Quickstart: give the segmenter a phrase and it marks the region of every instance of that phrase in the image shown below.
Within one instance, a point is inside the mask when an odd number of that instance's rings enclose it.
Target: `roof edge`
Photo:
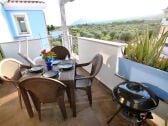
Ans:
[[[42,2],[44,3],[29,3],[25,2],[27,3],[21,2],[22,3],[18,2],[20,3],[16,2],[12,3],[14,2],[5,2],[4,5],[5,10],[42,10],[46,8],[46,3]]]
[[[44,1],[36,0],[7,0],[8,3],[46,3]]]

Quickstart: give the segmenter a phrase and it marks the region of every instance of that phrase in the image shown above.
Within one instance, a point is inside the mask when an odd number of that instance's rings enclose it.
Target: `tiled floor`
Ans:
[[[90,107],[87,99],[87,96],[84,91],[78,90],[76,91],[77,111],[77,116],[76,118],[72,117],[72,113],[66,98],[65,99],[67,112],[68,114],[68,118],[67,120],[63,120],[61,113],[57,105],[58,104],[48,104],[43,106],[42,109],[42,120],[41,123],[38,119],[38,117],[36,111],[33,118],[29,118],[24,105],[22,111],[19,105],[17,93],[16,89],[11,85],[8,84],[0,85],[0,126],[107,126],[106,122],[109,116],[115,112],[116,110],[116,103],[112,101],[112,99],[111,95],[102,85],[99,81],[95,80],[92,87],[93,101],[93,105],[94,106]],[[128,122],[119,115],[110,123],[110,126],[132,126],[132,124]],[[147,126],[149,125],[144,125]]]

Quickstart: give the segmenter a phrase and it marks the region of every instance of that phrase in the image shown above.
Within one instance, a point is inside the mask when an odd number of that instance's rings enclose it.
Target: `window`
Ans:
[[[29,36],[30,34],[30,30],[28,22],[28,18],[27,18],[26,14],[13,14],[14,23],[17,34],[17,36]]]

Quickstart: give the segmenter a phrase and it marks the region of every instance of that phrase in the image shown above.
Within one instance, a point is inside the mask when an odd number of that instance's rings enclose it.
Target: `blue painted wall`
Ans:
[[[48,49],[49,47],[48,39],[47,38],[48,34],[47,33],[45,21],[43,13],[43,11],[35,10],[31,11],[33,10],[27,11],[24,10],[20,11],[22,10],[17,11],[13,10],[7,10],[5,11],[6,13],[7,18],[11,31],[11,32],[13,36],[13,38],[18,38],[17,33],[16,35],[16,30],[14,26],[14,23],[12,19],[12,13],[26,13],[28,18],[29,22],[30,29],[32,34],[31,34],[30,38],[45,38],[41,40],[42,44],[42,47]]]
[[[2,17],[0,17],[4,19],[3,20],[7,21],[6,22],[5,26],[6,25],[5,27],[8,29],[9,33],[11,33],[9,36],[13,37],[12,34],[12,32],[10,28],[9,21],[8,23],[6,12],[4,8],[2,3],[0,1],[0,12]],[[3,38],[3,34],[0,34],[1,40],[4,40],[1,38]],[[7,38],[3,39],[5,40],[7,40]],[[1,19],[0,20],[1,22]],[[2,25],[2,24],[1,23],[1,25]],[[4,25],[4,24],[3,23],[3,25]],[[10,39],[9,40],[10,42]]]

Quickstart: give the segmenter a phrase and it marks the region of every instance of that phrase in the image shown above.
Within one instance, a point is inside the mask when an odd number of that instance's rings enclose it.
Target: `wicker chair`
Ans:
[[[66,88],[66,86],[61,82],[57,80],[48,78],[36,77],[31,77],[33,78],[29,78],[22,80],[19,84],[19,85],[23,99],[25,103],[27,110],[28,113],[31,118],[33,116],[33,112],[32,109],[28,95],[29,94],[32,99],[32,100],[37,111],[39,116],[39,120],[41,120],[41,103],[50,103],[57,102],[61,110],[63,116],[65,120],[67,117],[64,100],[64,95]]]
[[[21,96],[20,91],[18,87],[18,82],[21,77],[22,77],[21,70],[23,68],[31,68],[28,66],[24,65],[19,61],[15,59],[11,58],[5,58],[7,59],[3,59],[0,63],[0,77],[2,80],[2,81],[13,84],[16,88],[18,91],[19,102],[22,109],[22,107]]]
[[[68,50],[68,49],[63,46],[58,46],[54,47],[50,50],[52,51],[56,54],[56,58],[62,60],[63,60],[67,57],[70,58],[70,54]]]
[[[85,90],[88,96],[89,104],[92,105],[92,97],[91,88],[92,82],[93,80],[100,70],[103,62],[103,58],[102,55],[98,54],[90,61],[91,62],[80,64],[76,64],[76,68],[90,65],[90,64],[92,65],[91,70],[91,71],[88,76],[80,75],[76,74],[75,79],[75,83],[76,89],[80,89]]]

